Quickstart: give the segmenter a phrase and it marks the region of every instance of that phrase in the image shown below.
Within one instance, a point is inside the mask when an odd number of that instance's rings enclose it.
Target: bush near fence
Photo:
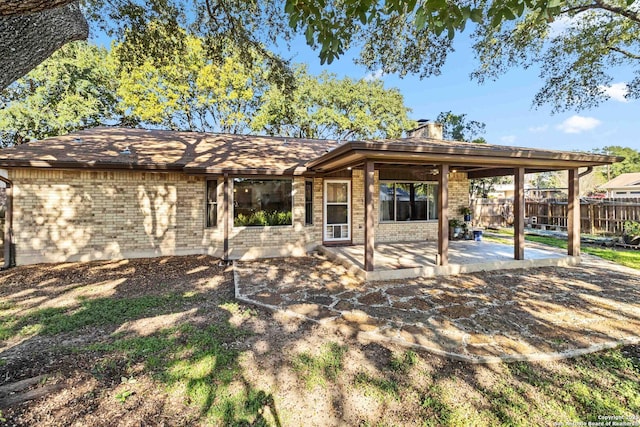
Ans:
[[[640,222],[640,198],[610,198],[598,199],[582,198],[581,203],[581,229],[583,233],[595,234],[622,235],[625,220]],[[540,227],[544,226],[566,230],[568,205],[567,199],[544,199],[542,200],[525,200],[525,217],[528,224]],[[510,226],[513,221],[513,199],[472,199],[472,206],[475,225],[487,227]]]

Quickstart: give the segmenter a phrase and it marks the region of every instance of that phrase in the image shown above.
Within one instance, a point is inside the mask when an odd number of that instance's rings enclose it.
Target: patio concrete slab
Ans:
[[[487,241],[462,240],[449,242],[449,265],[443,267],[436,265],[437,243],[428,241],[391,243],[376,244],[374,256],[375,269],[371,272],[364,271],[364,245],[318,247],[319,251],[332,260],[345,266],[353,273],[362,278],[370,281],[404,279],[418,277],[430,277],[486,271],[538,267],[564,266],[577,265],[580,261],[579,257],[566,256],[566,251],[541,245],[527,243],[524,260],[513,260],[513,246]]]
[[[280,313],[314,321],[360,339],[389,341],[472,363],[486,363],[523,360],[557,360],[624,344],[640,342],[640,271],[627,268],[587,255],[580,266],[562,268],[552,267],[474,273],[465,275],[369,282],[355,276],[344,267],[319,254],[307,257],[235,262],[236,297],[243,302],[259,305]]]

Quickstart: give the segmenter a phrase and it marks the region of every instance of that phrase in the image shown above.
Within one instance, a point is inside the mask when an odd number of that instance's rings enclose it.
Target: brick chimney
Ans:
[[[419,125],[414,129],[406,131],[407,138],[426,138],[442,140],[443,138],[443,126],[441,123],[431,122],[428,120],[422,119],[417,121]]]

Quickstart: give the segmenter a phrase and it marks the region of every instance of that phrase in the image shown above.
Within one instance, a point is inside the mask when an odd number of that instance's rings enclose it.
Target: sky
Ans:
[[[412,109],[411,118],[434,120],[440,112],[451,111],[455,114],[467,114],[467,119],[486,123],[485,139],[492,144],[573,151],[587,151],[612,145],[628,147],[640,150],[639,123],[639,101],[624,100],[622,84],[612,86],[612,98],[594,109],[551,114],[551,107],[532,108],[532,100],[542,85],[536,66],[526,70],[519,68],[512,69],[496,81],[488,81],[481,85],[468,77],[477,64],[468,39],[463,35],[456,35],[455,52],[450,54],[440,76],[420,80],[417,76],[400,77],[368,71],[352,62],[357,53],[348,51],[346,55],[328,66],[321,66],[317,54],[301,42],[296,53],[291,53],[294,62],[305,62],[313,74],[325,70],[354,78],[380,78],[387,88],[396,86],[403,95],[406,105]],[[631,69],[620,69],[619,75],[631,75]],[[622,79],[615,83],[624,83]]]
[[[450,54],[440,76],[423,79],[409,75],[403,78],[369,71],[364,67],[354,64],[353,59],[357,54],[356,50],[347,51],[344,56],[330,64],[322,66],[316,52],[307,46],[302,37],[294,41],[290,51],[279,51],[282,55],[296,63],[306,63],[312,74],[318,74],[324,70],[334,73],[341,77],[381,79],[387,88],[397,87],[404,97],[405,103],[412,111],[410,118],[434,120],[440,112],[450,111],[456,114],[466,114],[468,119],[486,123],[485,139],[492,144],[572,151],[589,151],[607,146],[616,145],[640,150],[639,123],[639,101],[625,100],[623,96],[624,77],[633,74],[631,69],[616,70],[614,76],[621,76],[612,87],[612,98],[593,109],[552,114],[549,106],[533,108],[532,100],[542,85],[536,66],[528,69],[514,68],[495,81],[488,81],[481,85],[468,77],[477,64],[467,34],[457,34],[454,43],[455,52]],[[110,41],[102,34],[94,35],[91,41],[109,47]]]

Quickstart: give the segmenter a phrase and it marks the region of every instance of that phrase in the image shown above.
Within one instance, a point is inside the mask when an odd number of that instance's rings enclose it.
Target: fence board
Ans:
[[[605,199],[581,199],[580,211],[581,215],[581,228],[583,233],[621,235],[623,231],[624,221],[633,221],[640,222],[640,198],[609,198]],[[546,199],[542,200],[525,200],[525,214],[528,224],[536,223],[541,225],[563,229],[567,228],[567,213],[568,205],[566,199]],[[510,225],[513,221],[513,201],[509,199],[473,199],[472,204],[475,225],[492,227]]]

